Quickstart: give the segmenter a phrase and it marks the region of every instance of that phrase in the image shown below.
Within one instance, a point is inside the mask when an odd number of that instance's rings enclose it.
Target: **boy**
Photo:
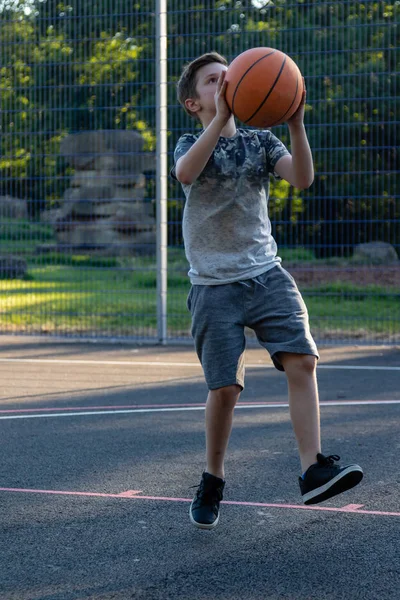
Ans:
[[[281,266],[268,215],[269,174],[284,179],[297,188],[308,188],[313,182],[313,161],[303,122],[305,99],[305,91],[300,107],[288,122],[292,154],[269,130],[239,130],[225,100],[227,60],[219,54],[212,52],[203,55],[186,66],[178,83],[178,99],[188,114],[201,122],[204,131],[198,135],[185,134],[179,140],[174,153],[175,163],[170,174],[181,183],[186,197],[183,219],[183,233],[186,255],[190,264],[189,276],[192,284],[187,303],[192,316],[192,334],[209,390],[206,406],[206,468],[190,508],[190,518],[195,527],[213,529],[219,522],[219,507],[225,485],[224,458],[231,432],[234,407],[244,387],[245,326],[253,328],[259,342],[270,354],[276,368],[285,372],[288,382],[290,415],[299,450],[302,473],[299,482],[304,504],[318,503],[357,485],[364,475],[359,465],[339,466],[337,455],[325,456],[321,454],[319,409],[316,376],[317,349],[309,329],[307,309],[292,277]]]

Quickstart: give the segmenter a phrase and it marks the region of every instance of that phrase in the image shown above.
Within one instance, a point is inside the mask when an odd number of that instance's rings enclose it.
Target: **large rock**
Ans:
[[[0,219],[28,219],[28,214],[27,203],[25,200],[21,200],[8,195],[6,196],[0,196]]]
[[[146,198],[146,178],[143,171],[155,170],[155,155],[143,151],[144,141],[141,135],[135,131],[89,131],[68,136],[61,142],[61,152],[75,170],[70,181],[70,186],[65,192],[59,208],[44,212],[41,216],[42,221],[54,225],[57,239],[60,244],[78,248],[86,247],[100,251],[119,254],[127,252],[154,254],[156,245],[156,222],[153,203]]]
[[[86,131],[71,135],[63,139],[60,145],[61,153],[71,165],[80,170],[93,169],[97,171],[102,169],[111,170],[115,172],[126,171],[133,173],[155,170],[155,155],[143,151],[144,140],[139,132],[131,130],[100,130],[98,131]]]
[[[116,233],[113,223],[105,222],[98,223],[78,224],[73,227],[60,229],[57,236],[60,243],[80,249],[93,250],[101,251],[102,255],[120,256],[136,254],[145,255],[153,255],[155,251],[155,242],[153,229],[144,229],[133,232],[126,232],[120,231]]]
[[[24,277],[26,273],[27,269],[27,264],[25,260],[19,257],[14,256],[10,255],[0,255],[0,279],[20,279]]]
[[[392,264],[398,262],[398,256],[394,247],[388,243],[380,241],[375,241],[357,245],[354,249],[353,259],[357,262],[368,262],[374,264]]]

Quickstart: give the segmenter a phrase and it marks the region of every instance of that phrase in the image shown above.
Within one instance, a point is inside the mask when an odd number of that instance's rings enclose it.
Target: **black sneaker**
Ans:
[[[321,454],[317,454],[317,463],[310,466],[306,472],[304,479],[299,476],[299,484],[303,498],[304,504],[317,504],[345,491],[357,485],[363,477],[363,472],[361,467],[357,464],[342,466],[333,463],[341,458],[336,455],[325,456]]]
[[[219,521],[219,504],[223,497],[223,492],[225,485],[225,481],[206,472],[203,472],[201,481],[194,498],[191,504],[189,513],[191,522],[197,527],[203,529],[211,529],[216,527]]]

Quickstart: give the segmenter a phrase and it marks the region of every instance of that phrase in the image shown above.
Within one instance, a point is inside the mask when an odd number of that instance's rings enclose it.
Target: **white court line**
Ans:
[[[158,367],[162,366],[167,367],[196,367],[201,368],[200,363],[148,361],[115,361],[83,360],[61,359],[39,359],[17,358],[0,358],[0,362],[9,363],[55,364],[97,365],[101,366],[105,365],[116,366],[139,366]],[[380,366],[370,365],[366,366],[336,365],[318,365],[317,369],[361,370],[400,371],[400,366]],[[275,369],[274,364],[262,363],[255,364],[245,364],[245,368],[258,368],[262,369],[269,368]]]
[[[202,406],[167,408],[126,409],[99,411],[99,410],[83,412],[53,413],[13,415],[0,416],[0,420],[43,418],[81,416],[111,415],[120,414],[145,413],[167,412],[190,411],[204,411],[206,405]],[[400,404],[400,399],[398,400],[340,401],[319,402],[320,406],[346,406],[373,405]],[[241,409],[268,408],[285,408],[290,405],[287,403],[278,403],[274,404],[236,405],[235,410]]]

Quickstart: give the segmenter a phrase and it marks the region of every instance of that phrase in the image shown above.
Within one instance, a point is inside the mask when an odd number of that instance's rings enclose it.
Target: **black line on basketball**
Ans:
[[[245,123],[249,122],[259,111],[265,103],[269,97],[277,83],[283,70],[286,60],[286,56],[285,56],[282,63],[280,70],[273,84],[268,93],[262,102],[254,113],[247,119],[243,122]]]
[[[297,95],[298,86],[299,82],[299,78],[297,76],[296,84],[296,88],[295,92],[294,97],[289,107],[283,115],[273,123],[270,125],[268,126],[270,127],[274,126],[274,125],[282,120],[290,110],[292,107]]]
[[[275,53],[276,51],[275,49],[270,52],[266,54],[253,63],[245,72],[237,84],[233,95],[232,102],[232,112],[234,112],[234,104],[237,91],[240,85],[240,84],[249,71],[257,64],[262,60],[267,57]]]

